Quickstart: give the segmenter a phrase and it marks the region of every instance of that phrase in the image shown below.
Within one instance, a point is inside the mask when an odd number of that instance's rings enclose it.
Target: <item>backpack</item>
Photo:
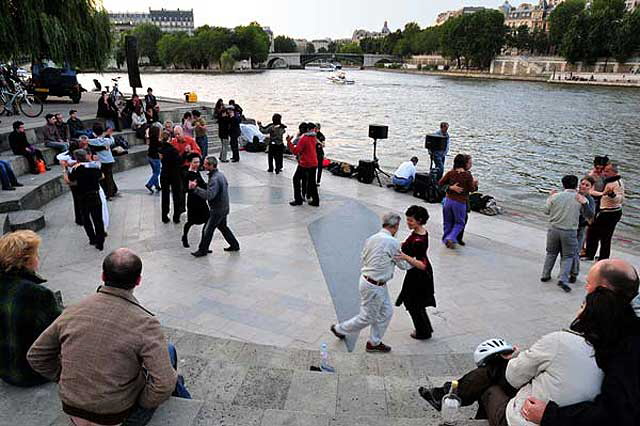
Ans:
[[[497,204],[495,198],[489,195],[483,195],[482,193],[474,192],[469,195],[469,206],[472,211],[479,212],[486,215],[493,216],[501,213],[501,208]]]
[[[414,190],[413,195],[424,200],[429,203],[441,203],[445,196],[445,192],[438,184],[436,172],[432,171],[431,173],[416,173],[414,184]]]

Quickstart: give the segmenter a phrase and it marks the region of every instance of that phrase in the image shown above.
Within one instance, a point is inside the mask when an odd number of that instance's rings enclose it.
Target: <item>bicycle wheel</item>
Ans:
[[[4,91],[0,91],[0,116],[5,115],[7,112],[7,107],[6,105],[7,101],[7,97]]]
[[[36,96],[32,94],[27,94],[21,98],[17,101],[19,109],[24,115],[31,118],[38,117],[43,111],[43,102]]]

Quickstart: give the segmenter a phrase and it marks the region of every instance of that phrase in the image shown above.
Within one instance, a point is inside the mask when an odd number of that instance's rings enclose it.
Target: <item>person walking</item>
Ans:
[[[201,225],[206,223],[209,217],[209,208],[207,205],[206,200],[199,196],[193,191],[189,191],[187,197],[187,221],[184,226],[182,238],[183,247],[189,248],[188,235],[190,228],[194,225]],[[187,188],[190,181],[196,181],[197,187],[206,190],[207,186],[199,171],[201,164],[200,156],[196,153],[192,153],[187,156],[189,163],[189,168],[185,174],[185,178],[184,183]]]
[[[602,192],[592,191],[591,194],[600,197],[600,209],[588,233],[586,247],[586,260],[594,260],[599,245],[600,247],[599,259],[601,260],[610,258],[611,244],[612,239],[617,223],[622,219],[622,207],[625,196],[625,189],[623,181],[619,173],[617,164],[613,163],[609,163],[604,167],[605,186]]]
[[[170,201],[170,196],[173,200],[173,219],[174,223],[180,223],[180,216],[184,211],[184,190],[182,170],[183,159],[176,148],[170,143],[170,134],[164,133],[162,143],[159,151],[159,155],[161,159],[161,170],[160,179],[162,196],[161,201],[161,214],[163,223],[169,223]]]
[[[208,173],[209,177],[206,189],[199,188],[196,180],[191,180],[188,185],[189,191],[193,191],[196,195],[207,201],[209,205],[209,217],[202,231],[202,237],[197,251],[190,253],[195,257],[202,257],[209,254],[209,249],[216,227],[220,231],[225,240],[230,245],[223,250],[232,253],[240,250],[239,243],[230,229],[227,224],[227,217],[230,211],[229,202],[228,183],[223,173],[218,170],[216,156],[208,156],[205,160],[205,169]]]
[[[241,133],[240,125],[241,121],[241,115],[236,112],[236,107],[230,104],[227,108],[227,112],[229,115],[229,131],[230,145],[232,153],[232,157],[231,162],[237,162],[240,160],[239,151],[238,138],[240,137]]]
[[[95,246],[99,250],[103,250],[104,243],[106,235],[104,230],[104,226],[102,214],[102,204],[99,194],[100,181],[102,174],[100,170],[94,167],[88,167],[83,164],[89,162],[89,157],[88,152],[82,149],[78,149],[73,153],[77,163],[73,165],[71,172],[67,171],[66,164],[63,164],[64,181],[69,182],[75,182],[77,185],[78,200],[80,204],[80,210],[82,215],[81,219],[90,244]]]
[[[303,204],[304,196],[311,199],[308,205],[318,207],[319,205],[319,196],[315,178],[316,178],[316,171],[318,166],[316,148],[317,140],[314,133],[305,133],[295,146],[292,142],[292,137],[288,135],[287,140],[288,148],[294,155],[298,156],[298,166],[294,174],[293,178],[294,200],[289,203],[292,206],[298,206]],[[315,130],[315,126],[309,123],[308,126],[311,131]],[[303,184],[305,187],[303,192]]]
[[[428,212],[424,207],[413,205],[405,212],[408,229],[412,231],[411,235],[405,240],[401,247],[401,253],[395,258],[406,261],[411,267],[406,273],[401,291],[396,301],[396,306],[404,305],[412,319],[415,329],[410,335],[413,339],[426,340],[432,337],[433,329],[426,310],[428,306],[435,307],[436,303],[434,295],[434,276],[432,267],[427,255],[428,245],[428,234],[425,225],[429,218]]]
[[[101,183],[107,199],[109,201],[115,197],[118,191],[118,189],[113,176],[113,169],[115,164],[115,160],[112,154],[111,149],[114,143],[114,140],[111,135],[114,129],[108,127],[106,132],[103,137],[104,130],[101,123],[95,123],[92,129],[97,138],[93,139],[89,139],[89,148],[96,153],[101,165],[101,170],[104,177]]]
[[[478,187],[478,180],[473,177],[470,171],[472,167],[472,159],[470,155],[462,154],[458,154],[454,159],[453,169],[448,172],[439,180],[438,184],[442,186],[447,185],[448,187],[443,206],[443,235],[442,240],[448,248],[455,249],[460,234],[466,226],[467,214],[467,206],[470,193],[476,191]]]
[[[9,136],[9,141],[10,147],[14,155],[21,155],[25,157],[29,165],[30,174],[39,174],[36,163],[41,161],[45,165],[45,169],[49,172],[50,168],[46,164],[42,152],[33,145],[28,142],[26,135],[24,122],[16,121],[13,124],[13,130]]]
[[[551,273],[559,253],[561,257],[560,272],[558,285],[564,292],[570,292],[571,288],[567,285],[574,256],[578,248],[577,243],[577,232],[582,206],[588,203],[585,197],[577,193],[578,179],[575,175],[567,175],[562,178],[563,192],[553,191],[547,200],[543,212],[549,216],[550,226],[547,233],[546,256],[540,280],[545,283],[551,280]]]
[[[161,168],[160,151],[162,144],[160,140],[161,129],[156,126],[151,126],[149,130],[148,149],[147,153],[148,161],[152,171],[152,174],[145,185],[151,194],[154,194],[153,187],[156,187],[156,192],[160,192],[161,188],[159,179],[160,179]]]
[[[282,117],[279,113],[272,116],[272,123],[263,127],[261,122],[257,123],[261,132],[269,135],[267,147],[268,153],[268,172],[270,173],[274,172],[274,160],[275,162],[275,173],[278,174],[281,172],[283,165],[284,143],[284,136],[287,126],[282,123]]]
[[[366,344],[366,352],[390,352],[391,348],[382,342],[385,333],[393,314],[393,309],[386,283],[393,278],[395,266],[407,270],[410,266],[398,258],[401,251],[399,242],[394,238],[398,231],[401,219],[399,215],[392,213],[387,213],[382,218],[382,230],[367,239],[362,252],[362,266],[359,284],[359,290],[361,298],[361,304],[359,314],[350,319],[338,324],[331,325],[330,330],[338,339],[344,339],[346,335],[358,332],[370,325],[370,336]]]
[[[224,163],[228,162],[227,156],[230,151],[230,119],[232,112],[224,107],[222,104],[219,108],[218,119],[218,133],[221,143],[220,161]]]
[[[322,173],[324,165],[323,164],[325,153],[324,151],[326,138],[321,131],[321,127],[320,123],[316,123],[316,136],[317,142],[316,147],[316,151],[318,163],[317,172],[317,178],[316,180],[317,186],[320,186]]]

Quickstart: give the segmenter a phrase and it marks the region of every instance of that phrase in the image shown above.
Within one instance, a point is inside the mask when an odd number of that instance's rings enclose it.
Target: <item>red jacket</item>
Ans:
[[[300,167],[309,168],[314,168],[318,166],[318,163],[316,149],[317,139],[313,136],[303,135],[296,146],[288,142],[288,146],[291,152],[295,155],[299,155],[299,159],[298,162]]]

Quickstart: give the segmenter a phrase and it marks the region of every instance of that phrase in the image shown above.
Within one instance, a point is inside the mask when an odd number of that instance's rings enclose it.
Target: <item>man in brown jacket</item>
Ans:
[[[97,293],[66,309],[61,316],[48,327],[34,343],[28,353],[27,358],[33,369],[45,377],[59,383],[59,392],[64,412],[73,418],[80,419],[100,425],[144,425],[149,422],[156,408],[170,397],[176,386],[177,375],[167,350],[167,342],[159,323],[149,311],[142,307],[133,295],[133,289],[141,283],[142,260],[129,249],[120,248],[108,255],[103,262],[103,280],[105,285],[98,288]]]

